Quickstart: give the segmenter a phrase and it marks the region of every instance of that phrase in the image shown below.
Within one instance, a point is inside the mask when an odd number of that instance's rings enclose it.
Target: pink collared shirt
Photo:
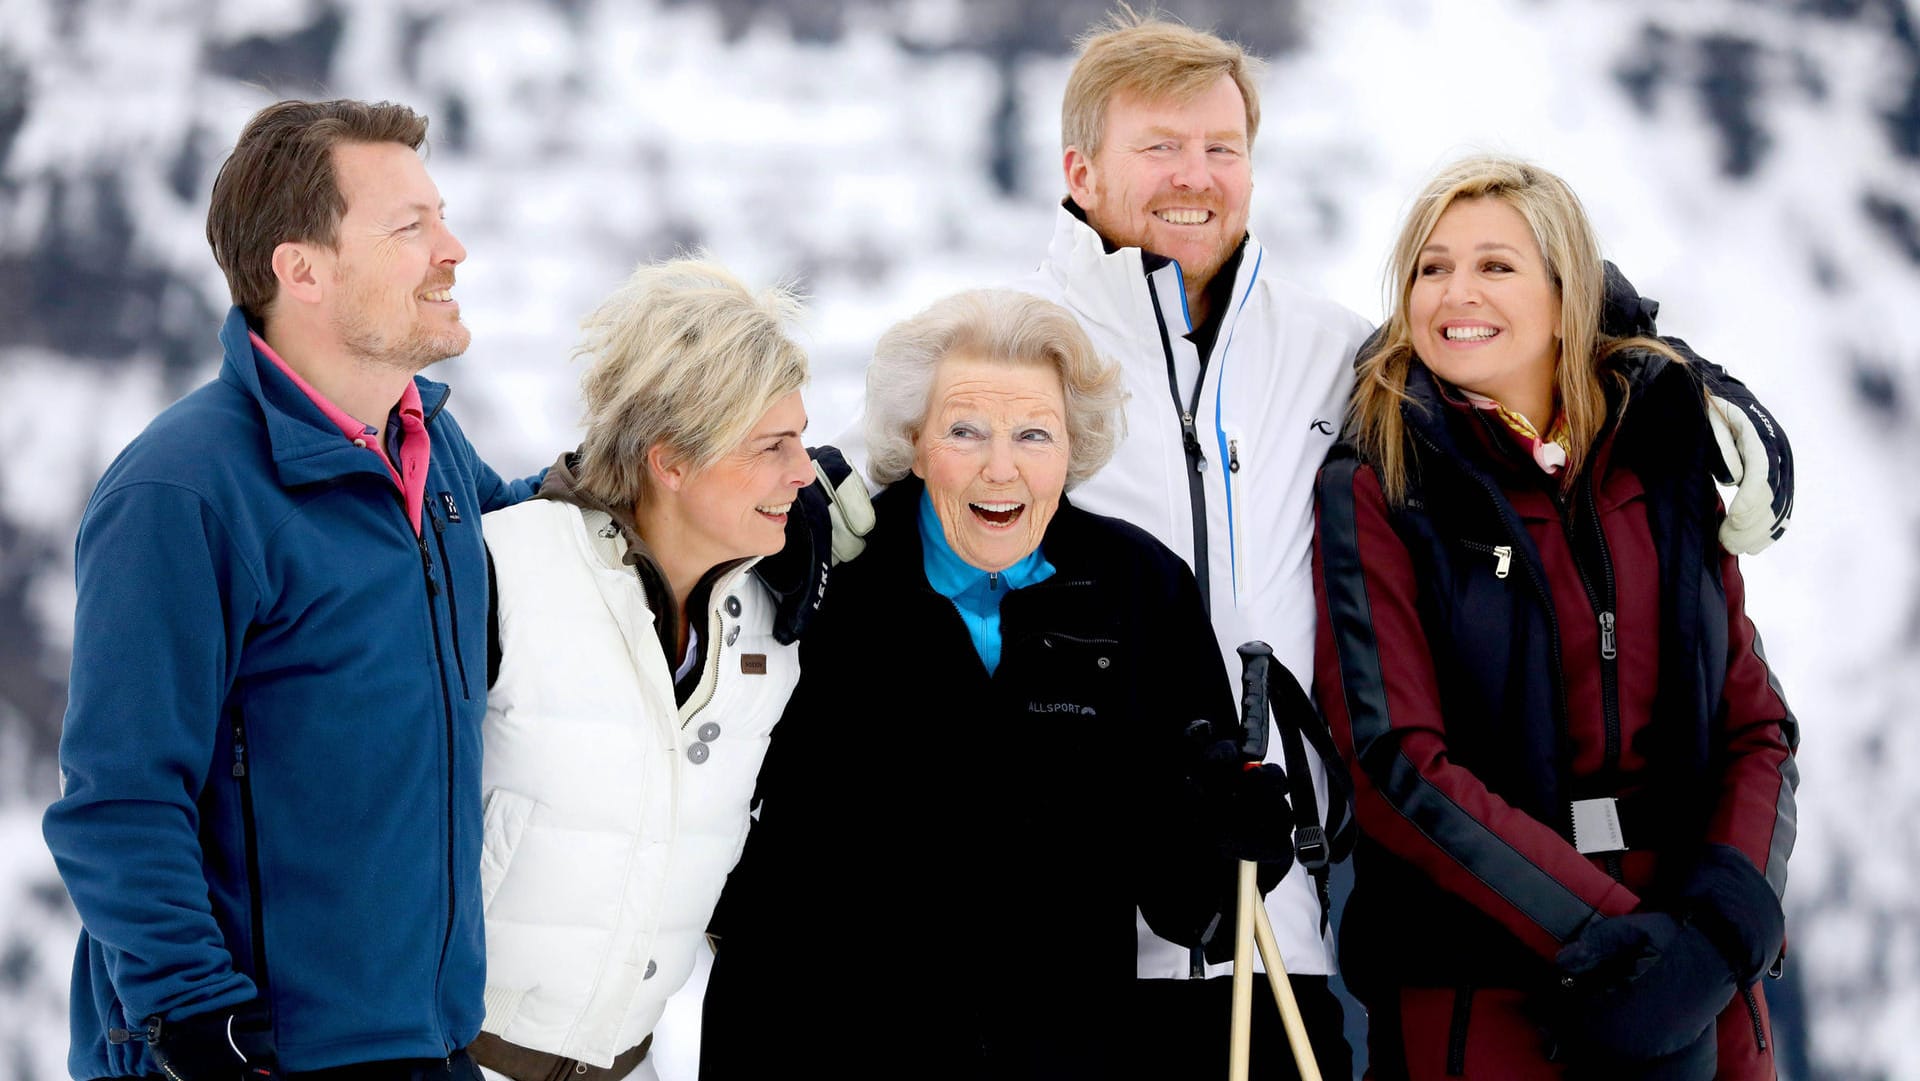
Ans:
[[[410,523],[417,537],[421,534],[423,497],[430,454],[430,439],[425,425],[423,408],[417,385],[409,378],[399,402],[398,413],[403,432],[400,449],[401,465],[397,471],[386,451],[381,431],[350,416],[303,379],[257,333],[249,332],[253,345],[296,385],[340,430],[349,441],[376,454],[401,493]]]

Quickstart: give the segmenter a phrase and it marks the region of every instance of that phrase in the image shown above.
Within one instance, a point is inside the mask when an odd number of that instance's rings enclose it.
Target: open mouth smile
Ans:
[[[970,502],[968,505],[975,518],[990,528],[999,529],[1009,528],[1017,522],[1024,513],[1025,504],[1017,502]]]
[[[754,508],[756,512],[771,520],[784,523],[788,512],[793,504],[791,500],[784,503],[759,505]]]

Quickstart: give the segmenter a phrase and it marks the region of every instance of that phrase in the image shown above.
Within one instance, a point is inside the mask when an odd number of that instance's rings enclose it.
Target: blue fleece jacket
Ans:
[[[44,833],[84,924],[72,986],[70,1070],[77,1079],[148,1073],[153,1066],[140,1039],[111,1042],[109,1029],[141,1030],[146,1018],[190,1016],[265,996],[283,1069],[295,1072],[390,1058],[440,1057],[470,1041],[481,1025],[484,976],[479,896],[480,728],[484,712],[488,584],[479,517],[531,494],[531,481],[505,482],[479,459],[445,407],[447,387],[418,378],[432,448],[419,538],[379,457],[354,446],[286,376],[254,351],[237,308],[221,328],[225,357],[219,376],[160,414],[105,472],[86,509],[76,544],[77,604],[70,698],[60,750],[63,795],[45,814]]]

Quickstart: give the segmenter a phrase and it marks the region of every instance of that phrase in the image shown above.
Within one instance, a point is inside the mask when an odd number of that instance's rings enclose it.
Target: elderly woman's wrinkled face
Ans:
[[[913,473],[923,479],[949,545],[965,562],[981,570],[998,571],[1012,566],[1037,548],[1064,492],[1069,460],[1065,397],[1059,372],[1049,364],[1018,364],[967,354],[953,354],[940,361],[916,446]]]

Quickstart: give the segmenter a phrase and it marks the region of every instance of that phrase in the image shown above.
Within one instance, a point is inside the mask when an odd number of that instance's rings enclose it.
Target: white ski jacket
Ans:
[[[489,695],[484,732],[484,834],[481,877],[487,947],[486,1030],[514,1044],[604,1066],[652,1032],[669,995],[687,980],[709,917],[748,832],[750,800],[771,733],[798,677],[797,646],[780,646],[772,636],[773,599],[744,562],[716,581],[700,632],[707,647],[704,674],[685,706],[676,706],[672,675],[635,569],[622,563],[626,545],[606,513],[541,499],[487,515],[483,527],[496,569],[501,665]]]
[[[1195,399],[1191,376],[1198,368],[1179,265],[1169,261],[1149,273],[1139,247],[1106,252],[1100,235],[1063,206],[1045,260],[1034,277],[1012,284],[1071,309],[1101,353],[1121,363],[1129,392],[1127,435],[1111,463],[1071,493],[1076,505],[1141,526],[1188,561],[1209,600],[1214,628],[1238,697],[1239,643],[1264,639],[1305,688],[1312,685],[1315,615],[1311,562],[1315,476],[1339,429],[1353,382],[1353,357],[1372,329],[1362,317],[1280,279],[1256,238],[1247,239],[1230,299]],[[1297,864],[1266,901],[1289,973],[1330,973],[1331,958],[1319,930],[1320,910],[1312,880]],[[1139,928],[1138,976],[1187,977],[1190,951],[1154,936],[1142,921]],[[1324,771],[1315,760],[1314,782],[1321,809],[1327,806]],[[1269,738],[1269,760],[1282,761],[1281,741]],[[1209,976],[1231,971],[1231,965],[1214,965]]]

